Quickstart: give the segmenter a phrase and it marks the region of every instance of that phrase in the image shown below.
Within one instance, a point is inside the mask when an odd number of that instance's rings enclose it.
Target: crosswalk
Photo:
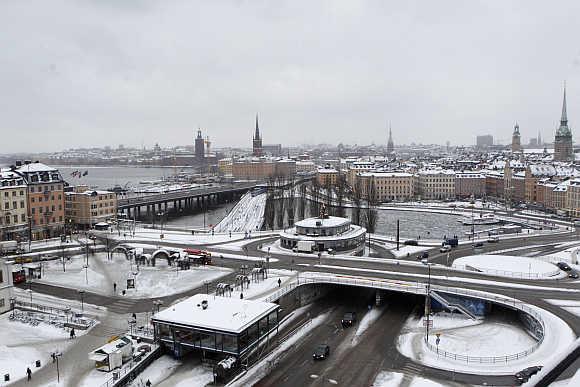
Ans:
[[[113,303],[106,306],[109,310],[110,311],[121,314],[122,313],[130,313],[132,312],[132,308],[137,302],[137,301],[130,299],[119,299],[114,302]]]
[[[423,373],[423,369],[420,365],[409,363],[407,363],[399,370],[412,375],[420,375]]]

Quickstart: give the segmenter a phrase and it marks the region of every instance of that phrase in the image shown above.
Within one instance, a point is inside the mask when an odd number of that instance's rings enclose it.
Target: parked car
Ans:
[[[429,257],[429,253],[428,252],[424,252],[422,253],[417,256],[417,260],[426,259]]]
[[[499,237],[497,236],[490,236],[487,240],[488,243],[498,243],[499,241]]]
[[[559,262],[556,264],[560,270],[567,271],[567,272],[572,270],[572,268],[565,262]]]
[[[521,383],[524,383],[528,381],[530,377],[534,375],[539,372],[542,368],[542,366],[531,366],[533,367],[528,367],[518,372],[514,375],[517,381]]]
[[[313,359],[316,360],[321,360],[325,359],[329,356],[330,350],[329,346],[325,344],[320,344],[315,350],[313,354]]]
[[[574,279],[578,279],[579,277],[579,275],[577,271],[573,270],[572,270],[568,273],[568,277]]]
[[[416,240],[406,240],[405,242],[404,240],[404,245],[417,246],[418,246],[418,241]]]
[[[341,323],[344,328],[352,326],[356,321],[356,313],[354,312],[348,312],[346,313],[345,313],[341,321]]]
[[[445,244],[438,250],[442,253],[443,253],[447,252],[451,250],[451,246],[447,244]]]

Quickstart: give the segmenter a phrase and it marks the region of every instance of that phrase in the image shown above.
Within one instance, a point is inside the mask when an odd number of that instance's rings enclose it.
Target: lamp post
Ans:
[[[26,282],[28,286],[27,293],[28,291],[30,298],[30,302],[32,308],[32,292],[31,285],[32,281],[31,279],[27,279]]]
[[[86,283],[88,286],[88,266],[86,263],[85,265],[83,265],[84,270],[85,268],[85,275]]]
[[[430,288],[431,268],[431,264],[426,260],[428,259],[423,259],[421,262],[425,265],[427,265],[428,271],[428,282],[426,292],[425,305],[426,327],[426,340],[428,344],[429,336],[430,314]]]
[[[52,353],[52,356],[56,363],[57,373],[57,381],[59,384],[60,380],[59,361],[59,359],[62,355],[62,353],[57,351],[57,352]]]
[[[81,309],[84,314],[84,295],[85,291],[81,289],[81,290],[78,291],[79,295],[80,295],[81,303]]]

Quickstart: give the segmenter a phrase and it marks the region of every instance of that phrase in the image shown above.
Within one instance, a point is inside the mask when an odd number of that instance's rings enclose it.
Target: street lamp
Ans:
[[[88,265],[84,264],[86,265],[83,265],[83,267],[85,270],[85,276],[87,286],[88,284]]]
[[[426,292],[425,305],[426,327],[426,340],[428,344],[429,336],[430,314],[430,288],[431,268],[431,264],[426,260],[428,259],[423,259],[421,262],[425,265],[427,265],[428,271],[428,282]]]
[[[83,290],[79,290],[78,292],[80,296],[81,302],[81,309],[84,314],[84,295],[85,291]]]
[[[58,352],[53,352],[52,355],[53,360],[56,362],[57,372],[57,381],[59,384],[60,380],[59,361],[59,359],[62,355],[62,353],[57,351]]]
[[[27,279],[26,282],[28,286],[27,293],[28,291],[30,298],[30,302],[32,308],[32,292],[31,285],[32,281],[31,279]]]

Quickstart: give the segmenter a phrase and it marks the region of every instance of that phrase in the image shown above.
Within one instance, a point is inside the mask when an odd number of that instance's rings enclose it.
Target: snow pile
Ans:
[[[452,266],[455,268],[481,272],[487,274],[508,277],[539,279],[553,278],[562,274],[556,266],[550,263],[528,257],[499,255],[475,255],[471,256],[458,258],[454,261]]]
[[[352,345],[356,345],[361,337],[364,333],[380,316],[383,313],[384,309],[375,307],[366,313],[363,318],[359,322],[357,330],[352,341]]]
[[[214,228],[214,232],[225,232],[252,231],[260,230],[263,224],[264,218],[264,212],[266,201],[266,194],[261,194],[254,196],[252,196],[251,192],[247,192],[240,200],[232,210],[228,214],[225,218],[220,221]]]

